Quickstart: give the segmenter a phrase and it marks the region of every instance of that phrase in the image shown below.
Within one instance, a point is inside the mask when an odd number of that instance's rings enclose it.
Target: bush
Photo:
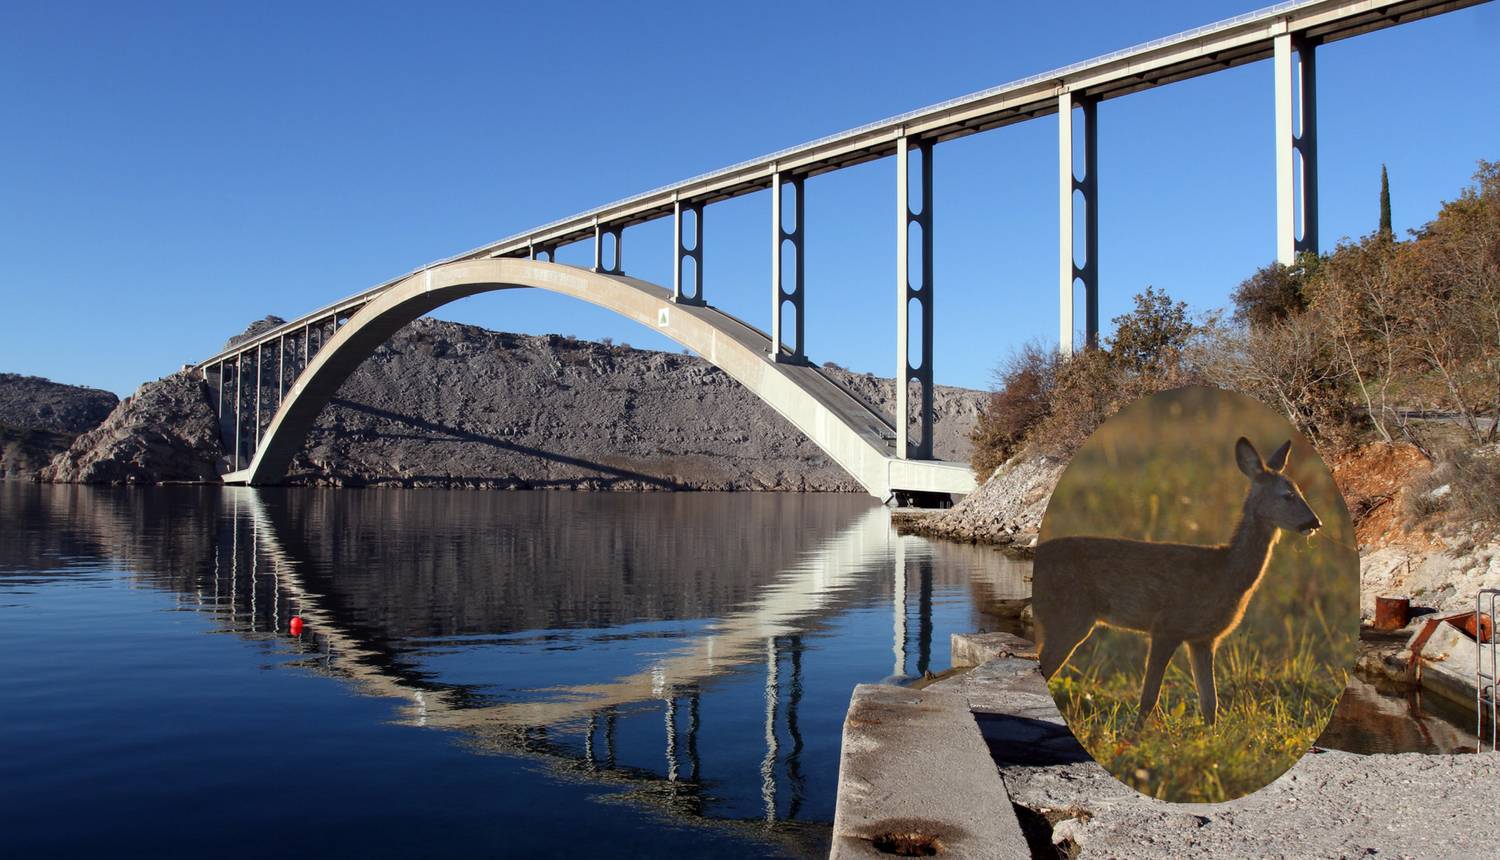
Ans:
[[[1427,524],[1439,515],[1447,511],[1453,497],[1452,490],[1454,471],[1450,463],[1442,463],[1411,481],[1406,488],[1402,501],[1402,515],[1408,525],[1419,526]]]
[[[1114,318],[1115,332],[1111,339],[1109,352],[1112,359],[1125,370],[1138,373],[1157,372],[1177,365],[1196,329],[1189,319],[1185,301],[1174,302],[1167,293],[1148,286],[1145,291],[1134,296],[1135,307],[1131,312]]]
[[[1057,352],[1032,342],[1012,355],[995,374],[997,386],[981,409],[970,436],[972,443],[971,465],[980,480],[984,480],[999,466],[1019,451],[1028,432],[1047,415],[1059,361]]]
[[[1500,457],[1492,451],[1479,452],[1459,449],[1450,454],[1445,465],[1451,466],[1452,478],[1449,507],[1449,521],[1457,527],[1477,527],[1488,537],[1500,526]]]
[[[1317,255],[1304,255],[1297,268],[1293,268],[1274,262],[1258,270],[1238,286],[1232,295],[1235,320],[1253,327],[1265,327],[1300,313],[1308,306],[1303,289],[1304,279]]]

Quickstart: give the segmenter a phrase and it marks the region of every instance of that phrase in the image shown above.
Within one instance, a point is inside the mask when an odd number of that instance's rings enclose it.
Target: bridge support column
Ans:
[[[236,354],[235,365],[234,437],[233,450],[234,469],[238,471],[241,467],[241,445],[242,385],[244,352]]]
[[[772,206],[773,250],[771,263],[772,299],[773,297],[770,359],[778,362],[805,363],[804,276],[804,201],[805,177],[795,176],[786,179],[778,170],[772,177]],[[791,185],[794,196],[792,214],[795,223],[791,230],[786,229],[783,210],[783,185]],[[787,328],[784,317],[789,306],[793,315],[790,343],[786,340]],[[783,255],[789,245],[792,253],[791,273],[784,271]],[[783,346],[789,350],[789,355],[782,352]]]
[[[1097,172],[1097,99],[1079,97],[1069,91],[1059,95],[1058,113],[1059,119],[1060,214],[1059,349],[1065,355],[1071,355],[1079,345],[1075,343],[1075,297],[1077,285],[1081,284],[1085,292],[1084,347],[1098,347],[1098,195]],[[1084,126],[1081,137],[1083,176],[1079,177],[1074,166],[1074,108],[1082,108]],[[1076,205],[1080,196],[1083,209],[1083,234],[1081,241],[1085,261],[1079,266],[1076,244]]]
[[[254,408],[255,425],[252,434],[252,448],[259,446],[261,427],[261,413],[263,373],[263,344],[258,344],[256,348],[255,368],[256,376],[254,390],[255,403]]]
[[[919,158],[920,207],[912,207],[909,157],[911,144],[904,134],[897,142],[897,285],[898,307],[897,312],[896,457],[912,459],[931,459],[934,403],[933,378],[933,238],[932,234],[933,148],[931,142],[918,142]],[[914,443],[910,438],[912,383],[919,385],[917,400],[919,437]],[[920,232],[918,279],[912,277],[911,234],[914,224]],[[912,357],[914,328],[918,336],[916,362]]]
[[[673,302],[684,304],[703,305],[702,243],[703,237],[703,204],[674,201],[674,263]],[[692,260],[690,285],[684,273],[685,260]],[[691,214],[691,230],[684,231],[684,211]]]
[[[556,246],[537,246],[528,241],[528,257],[532,260],[541,260],[545,254],[545,261],[550,262],[556,262]]]
[[[594,225],[595,235],[595,257],[593,271],[605,274],[619,275],[623,274],[622,261],[622,242],[623,226],[609,226],[601,224],[596,220]],[[604,264],[604,240],[606,236],[611,237],[612,253],[612,263],[608,268]]]
[[[1274,37],[1276,192],[1276,260],[1283,265],[1294,266],[1298,252],[1318,252],[1318,224],[1314,44],[1300,36],[1284,33]]]

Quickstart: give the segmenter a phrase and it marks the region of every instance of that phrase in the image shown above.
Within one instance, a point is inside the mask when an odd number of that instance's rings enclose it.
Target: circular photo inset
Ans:
[[[1356,657],[1359,617],[1359,562],[1350,516],[1329,471],[1310,444],[1279,414],[1251,398],[1213,388],[1188,386],[1137,401],[1104,423],[1077,452],[1061,478],[1046,510],[1034,563],[1033,604],[1041,670],[1069,727],[1091,756],[1122,782],[1149,796],[1175,802],[1218,802],[1246,795],[1272,782],[1308,750],[1328,722]]]

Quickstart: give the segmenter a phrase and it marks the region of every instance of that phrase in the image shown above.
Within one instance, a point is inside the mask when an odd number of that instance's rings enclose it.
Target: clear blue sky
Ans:
[[[914,3],[590,4],[24,3],[9,6],[0,40],[0,368],[125,392],[218,349],[226,337],[267,312],[290,317],[438,258],[622,197],[833,132],[1257,8],[1255,0],[1205,2]],[[1200,309],[1224,304],[1233,285],[1273,256],[1272,68],[1265,62],[1107,102],[1100,109],[1102,318],[1122,313],[1134,293],[1151,283]],[[1324,244],[1375,228],[1380,163],[1390,167],[1396,229],[1422,224],[1470,178],[1476,158],[1500,159],[1500,7],[1490,4],[1323,47],[1318,55],[1321,193]],[[995,362],[1026,339],[1056,339],[1056,118],[1048,117],[938,146],[936,157],[937,381],[983,387]],[[894,362],[893,162],[889,159],[808,181],[807,320],[810,357],[890,376]],[[767,193],[709,207],[705,219],[705,289],[711,301],[765,328],[769,318]],[[559,332],[669,349],[675,346],[606,312],[554,296],[512,292],[472,298],[440,309],[440,317],[530,333]],[[666,220],[626,231],[623,263],[630,274],[669,284],[670,224]],[[592,259],[581,245],[563,261]]]

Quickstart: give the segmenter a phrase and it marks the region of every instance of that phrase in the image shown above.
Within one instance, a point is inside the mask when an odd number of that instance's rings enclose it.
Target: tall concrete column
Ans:
[[[234,466],[235,470],[239,470],[241,465],[241,446],[242,424],[241,420],[242,408],[242,385],[244,352],[236,354],[235,366],[234,439],[233,448]]]
[[[1276,260],[1283,265],[1292,266],[1299,252],[1318,250],[1316,123],[1314,44],[1300,36],[1284,32],[1274,37],[1276,192]]]
[[[263,343],[257,345],[256,350],[255,367],[256,377],[254,389],[255,403],[254,407],[255,423],[252,435],[252,445],[258,449],[262,424],[261,411],[263,371]]]
[[[771,265],[772,308],[771,347],[770,357],[773,361],[801,363],[806,361],[804,334],[804,200],[805,178],[800,176],[785,177],[778,171],[772,175],[772,225],[773,243]],[[783,205],[783,185],[791,185],[794,198],[791,209],[795,224],[790,231],[785,227]],[[784,316],[788,307],[793,311],[792,339],[788,342]],[[782,256],[789,245],[793,254],[792,272],[784,271]],[[782,354],[782,347],[788,348],[791,354]]]
[[[622,239],[623,227],[602,225],[596,218],[594,226],[595,234],[595,258],[593,271],[601,273],[618,275],[623,274],[622,261]],[[604,240],[606,236],[611,238],[613,257],[612,263],[608,268],[604,264]]]
[[[934,404],[933,379],[933,233],[932,229],[933,149],[931,142],[916,143],[921,159],[919,179],[920,207],[913,207],[911,200],[911,181],[909,164],[910,142],[904,134],[897,142],[897,312],[896,457],[931,460]],[[920,435],[915,442],[909,438],[911,418],[911,385],[914,381],[919,385],[917,421]],[[911,232],[914,224],[919,231],[918,250],[920,256],[917,279],[912,278]],[[919,337],[919,356],[912,363],[913,329]]]
[[[674,201],[674,262],[673,301],[677,303],[703,305],[702,249],[703,233],[703,204]],[[692,277],[689,282],[684,276],[684,264],[689,258],[692,262]],[[691,214],[691,230],[684,230],[684,211]]]
[[[1059,95],[1059,191],[1060,195],[1059,246],[1059,349],[1065,355],[1072,354],[1078,346],[1074,341],[1076,336],[1075,303],[1076,286],[1080,282],[1085,292],[1084,328],[1086,346],[1098,346],[1098,195],[1097,172],[1097,100],[1065,92]],[[1074,109],[1082,107],[1084,126],[1080,140],[1083,158],[1083,175],[1079,176],[1074,166]],[[1083,235],[1080,242],[1075,234],[1078,226],[1076,208],[1081,201],[1083,209]],[[1078,250],[1084,252],[1082,265],[1078,260]]]

